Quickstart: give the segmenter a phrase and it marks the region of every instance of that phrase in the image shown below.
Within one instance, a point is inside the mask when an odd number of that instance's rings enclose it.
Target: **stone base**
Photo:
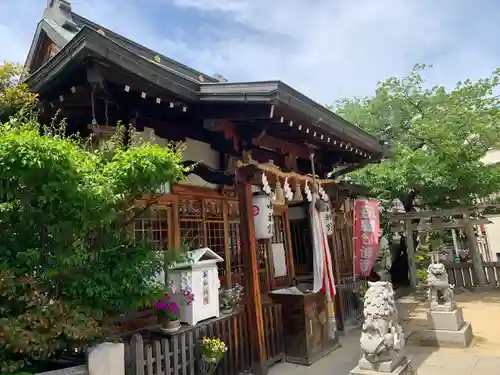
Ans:
[[[421,331],[419,336],[421,345],[438,346],[442,346],[459,347],[464,348],[469,346],[473,338],[472,327],[470,322],[465,321],[462,326],[459,330],[433,330],[429,329]]]
[[[458,308],[455,302],[452,302],[448,304],[432,304],[429,306],[429,310],[432,311],[448,312],[453,311]]]
[[[459,331],[464,324],[464,320],[462,311],[463,310],[459,307],[452,311],[443,311],[429,310],[427,313],[428,325],[428,329],[431,330]]]
[[[373,363],[368,361],[363,355],[358,364],[359,369],[364,370],[376,371],[386,373],[391,373],[406,357],[404,351],[400,351],[399,353],[392,353],[392,359]]]
[[[401,362],[390,372],[386,372],[378,370],[374,370],[362,369],[358,364],[354,369],[350,371],[350,375],[408,375],[412,375],[414,374],[413,370],[411,366],[412,358],[404,356]]]

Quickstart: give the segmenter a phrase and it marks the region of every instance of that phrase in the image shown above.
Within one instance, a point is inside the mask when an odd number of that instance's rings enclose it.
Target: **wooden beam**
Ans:
[[[250,331],[252,363],[252,373],[256,375],[267,375],[266,352],[264,334],[262,307],[259,280],[259,266],[257,256],[257,247],[256,243],[252,209],[252,190],[251,185],[244,174],[237,170],[237,177],[236,181],[237,195],[239,199],[241,248],[245,275],[245,284],[246,306],[249,318],[249,323],[248,328]]]
[[[253,139],[253,144],[256,146],[265,148],[273,150],[278,152],[282,154],[293,154],[298,157],[305,158],[309,158],[310,154],[309,150],[304,146],[299,145],[288,142],[268,135],[264,135],[258,139]]]
[[[217,103],[201,102],[195,105],[195,110],[202,118],[209,119],[221,119],[237,121],[249,121],[261,119],[267,119],[269,122],[269,116],[271,104],[263,103]],[[252,126],[250,123],[248,126]]]
[[[214,198],[221,199],[228,198],[230,197],[225,197],[216,189],[204,187],[185,184],[176,184],[172,186],[172,193],[177,195],[194,196],[201,196],[209,198]]]
[[[237,170],[243,175],[247,177],[247,181],[255,185],[260,185],[262,182],[262,173],[266,174],[270,185],[275,185],[277,177],[282,179],[287,178],[299,183],[303,186],[307,183],[312,184],[313,180],[312,176],[306,176],[293,172],[282,172],[277,166],[264,163],[262,164],[247,164],[239,163]],[[316,181],[319,185],[325,186],[329,184],[338,184],[339,181],[331,179],[322,179],[318,178]]]
[[[444,230],[465,228],[467,224],[466,220],[460,219],[453,222],[437,223],[427,223],[423,226],[418,223],[411,223],[410,227],[412,231],[425,230]],[[492,223],[489,219],[481,218],[479,219],[471,219],[470,222],[474,225],[484,225]],[[390,229],[394,233],[400,232],[404,230],[402,225],[397,225]]]
[[[462,207],[432,211],[408,212],[403,213],[399,212],[394,213],[392,212],[386,212],[387,217],[392,220],[408,220],[423,219],[427,218],[436,217],[451,216],[460,215],[464,212],[472,213],[481,209],[475,206],[471,206],[469,207]]]

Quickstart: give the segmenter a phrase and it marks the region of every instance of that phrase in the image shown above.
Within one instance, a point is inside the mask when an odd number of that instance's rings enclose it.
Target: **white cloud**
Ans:
[[[376,1],[328,0],[175,0],[178,5],[211,13],[220,13],[259,33],[246,37],[226,33],[214,44],[201,51],[197,50],[192,57],[194,64],[201,65],[202,61],[209,61],[214,70],[220,71],[229,76],[240,76],[240,72],[250,79],[281,78],[325,103],[342,96],[368,94],[378,81],[389,76],[405,74],[415,62],[434,63],[435,69],[431,76],[436,83],[450,84],[467,77],[488,74],[495,68],[495,57],[488,54],[492,47],[478,46],[481,39],[479,34],[473,44],[463,40],[460,35],[460,28],[470,30],[470,25],[459,24],[458,16],[465,10],[460,1],[444,1],[440,2],[422,1],[380,0]],[[284,36],[282,43],[273,40],[273,36]]]
[[[460,79],[477,77],[489,74],[497,65],[499,51],[491,47],[492,40],[500,28],[493,17],[476,22],[468,18],[472,6],[461,0],[430,1],[372,0],[154,0],[146,11],[155,11],[147,16],[140,3],[132,0],[114,1],[80,0],[73,2],[73,10],[98,23],[207,73],[220,73],[230,80],[255,80],[280,79],[322,103],[329,103],[340,97],[370,94],[378,81],[389,76],[405,74],[415,62],[433,63],[435,67],[429,76],[433,83],[449,85]],[[7,12],[13,16],[0,20],[0,59],[23,60],[44,5],[38,0],[3,1],[0,7],[0,14]],[[207,16],[199,25],[181,24],[168,16],[173,4],[186,11]],[[165,32],[165,22],[175,26]]]

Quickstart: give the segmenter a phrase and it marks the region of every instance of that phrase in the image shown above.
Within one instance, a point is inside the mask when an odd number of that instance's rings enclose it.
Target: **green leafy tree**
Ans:
[[[162,286],[155,281],[155,277],[165,265],[165,260],[144,241],[136,240],[130,236],[130,228],[136,215],[151,207],[158,196],[154,192],[165,182],[173,183],[184,177],[185,169],[181,164],[181,151],[174,145],[162,147],[145,142],[134,144],[123,144],[126,127],[119,125],[115,136],[102,149],[89,148],[90,141],[67,136],[63,123],[42,125],[38,123],[36,113],[36,98],[23,86],[16,86],[10,83],[18,71],[7,66],[0,67],[0,78],[6,83],[0,92],[0,113],[6,114],[0,125],[0,280],[0,372],[16,371],[39,359],[47,358],[68,350],[82,349],[102,333],[106,318],[147,305],[164,293]],[[137,208],[134,203],[145,196],[149,197],[145,201],[145,207]],[[184,254],[170,255],[167,262],[175,261]]]
[[[484,197],[500,189],[500,169],[494,165],[485,165],[479,161],[488,149],[498,144],[500,131],[500,98],[493,95],[500,82],[500,71],[493,72],[492,76],[475,81],[467,80],[460,82],[451,90],[439,86],[427,88],[422,73],[426,66],[417,64],[407,78],[388,78],[379,84],[373,97],[345,99],[338,102],[335,109],[338,114],[388,142],[395,155],[393,159],[363,169],[353,174],[353,179],[371,188],[376,197],[389,200],[400,199],[407,211],[412,210],[414,197],[420,196],[425,206],[432,208],[441,208],[472,203],[477,198]]]
[[[485,197],[500,190],[500,168],[496,165],[484,165],[481,160],[487,150],[498,145],[500,130],[500,98],[494,95],[500,83],[500,70],[495,71],[491,76],[476,81],[468,80],[458,82],[454,88],[449,90],[442,86],[428,87],[422,74],[427,67],[423,65],[416,65],[408,76],[403,78],[389,78],[379,83],[374,96],[342,100],[336,103],[335,112],[375,135],[387,141],[394,154],[393,158],[365,168],[351,175],[357,182],[369,187],[373,195],[382,200],[385,206],[391,206],[394,200],[400,200],[407,212],[414,210],[415,198],[419,197],[424,210],[473,204],[476,199]],[[419,236],[415,262],[422,268],[417,274],[423,279],[428,258],[427,246],[420,241],[424,236]],[[479,272],[483,272],[477,255],[474,263]]]
[[[8,120],[11,115],[15,114],[19,117],[25,115],[33,115],[37,102],[37,95],[31,92],[27,86],[20,82],[22,71],[22,66],[7,62],[0,65],[0,123]]]

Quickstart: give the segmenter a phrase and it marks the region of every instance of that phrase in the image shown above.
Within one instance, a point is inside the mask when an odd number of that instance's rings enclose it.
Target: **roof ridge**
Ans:
[[[196,78],[192,77],[188,74],[183,74],[193,79],[195,79],[199,82],[204,82],[198,78],[201,76],[204,79],[214,83],[219,82],[217,79],[205,73],[199,71],[169,57],[161,53],[146,46],[136,42],[114,31],[92,21],[74,12],[70,13],[76,22],[80,21],[81,25],[89,27],[96,30],[102,30],[106,36],[108,34],[119,41],[121,41],[126,44],[137,49],[141,49],[145,52],[152,55],[151,57],[158,56],[163,60],[168,63],[177,65],[179,68],[196,76]],[[167,68],[169,67],[157,62],[155,62]],[[142,56],[147,59],[149,56]],[[126,48],[129,46],[122,46]],[[184,72],[177,72],[182,74]]]
[[[43,20],[51,20],[63,28],[69,31],[73,32],[77,32],[78,28],[75,22],[73,21],[72,16],[71,4],[69,0],[48,0],[46,8],[44,10],[42,17]]]

